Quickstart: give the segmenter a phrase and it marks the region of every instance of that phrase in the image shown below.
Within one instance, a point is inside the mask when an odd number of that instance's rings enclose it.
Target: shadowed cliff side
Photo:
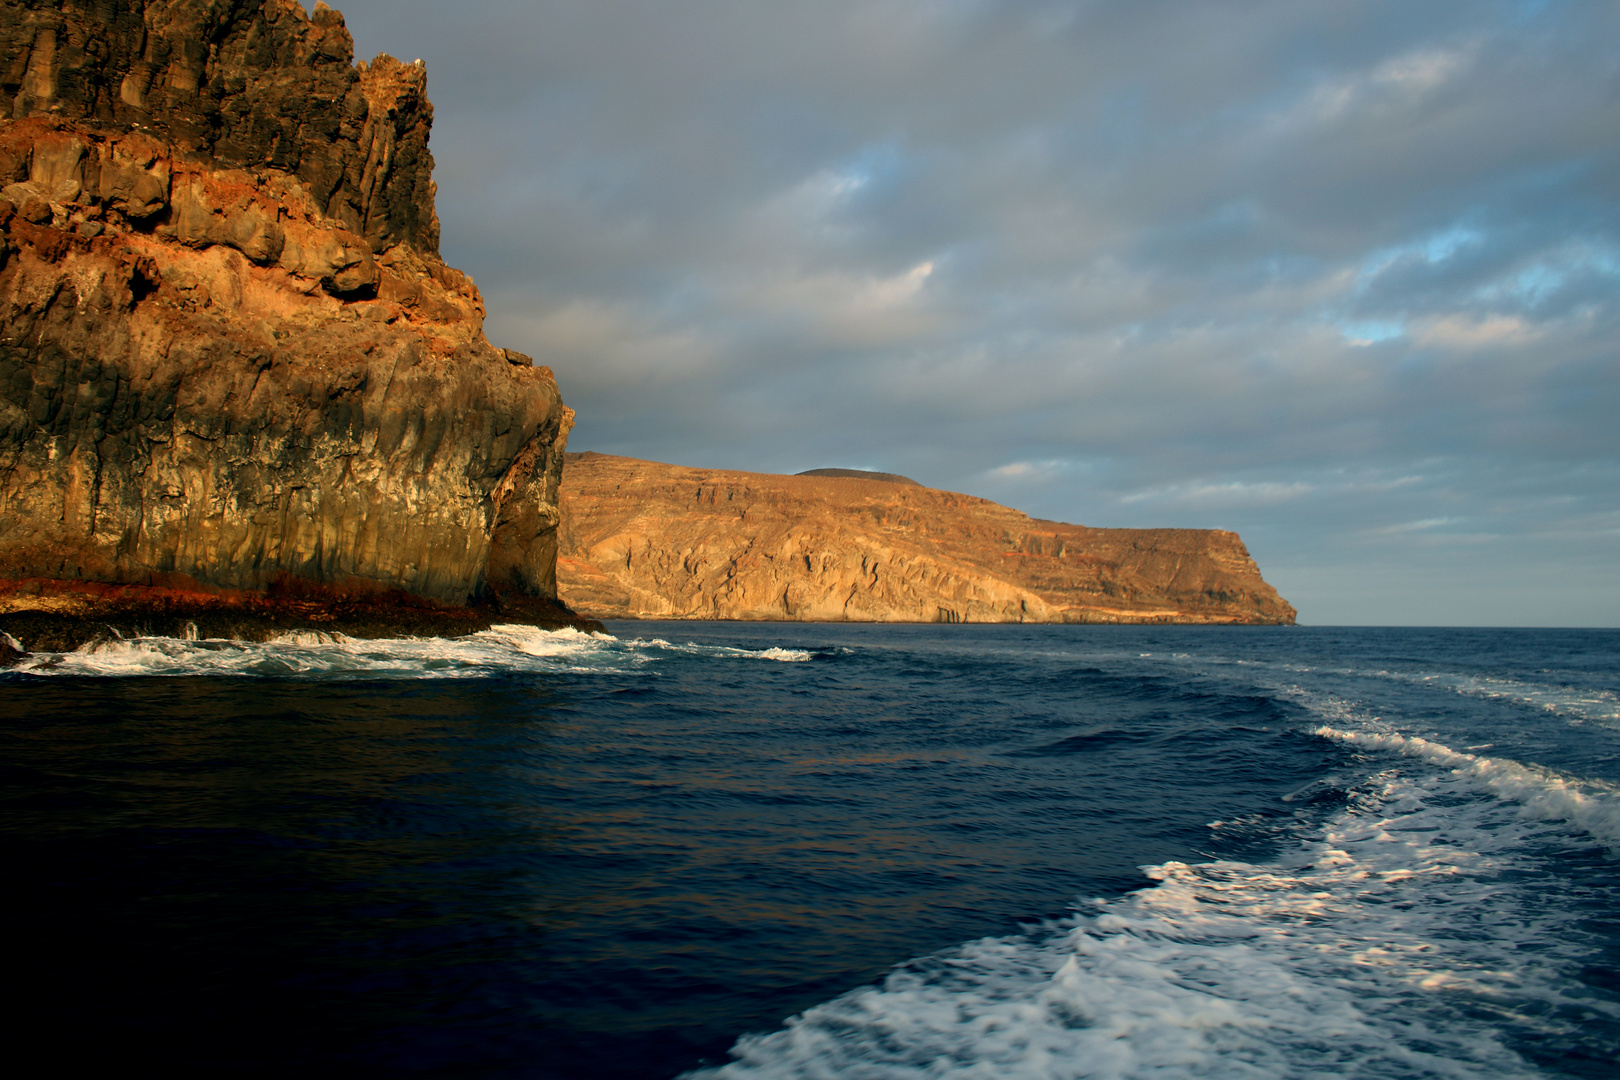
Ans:
[[[85,5],[0,0],[0,241],[0,630],[7,613],[39,612],[158,619],[239,614],[281,625],[289,618],[386,633],[390,609],[409,613],[399,629],[504,619],[570,621],[555,601],[556,494],[572,412],[563,405],[551,371],[485,340],[483,301],[471,280],[439,259],[424,66],[383,57],[356,66],[341,15],[318,3],[309,17],[295,0],[195,4],[174,0],[115,0]]]
[[[560,597],[572,607],[595,618],[690,618],[829,621],[1192,623],[1292,624],[1296,612],[1267,584],[1236,533],[1215,530],[1097,529],[1035,519],[983,499],[933,489],[881,475],[776,475],[689,468],[584,452],[569,455],[561,492]]]

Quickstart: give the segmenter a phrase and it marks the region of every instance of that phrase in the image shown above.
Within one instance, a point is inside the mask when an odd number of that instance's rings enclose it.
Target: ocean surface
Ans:
[[[0,673],[0,822],[10,1059],[43,1054],[65,1074],[154,1064],[176,1075],[594,1078],[1605,1077],[1620,1076],[1620,631],[614,623],[609,636],[503,627],[457,641],[115,641]]]

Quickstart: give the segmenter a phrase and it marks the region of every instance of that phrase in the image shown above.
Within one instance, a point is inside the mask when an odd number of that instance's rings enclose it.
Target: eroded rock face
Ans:
[[[590,453],[569,455],[562,490],[561,547],[558,562],[560,596],[570,607],[595,618],[693,618],[827,621],[1293,623],[1296,612],[1267,584],[1236,533],[1215,530],[1099,529],[1038,520],[983,499],[919,486],[900,477],[847,475],[775,475],[695,469]]]
[[[319,3],[308,18],[295,0],[112,0],[84,5],[0,0],[0,170],[0,581],[70,581],[262,591],[290,577],[356,593],[394,590],[455,606],[489,598],[555,598],[556,494],[571,415],[549,371],[484,339],[482,299],[471,280],[438,259],[424,68],[383,57],[356,67],[341,16]]]
[[[319,212],[379,251],[405,241],[424,254],[437,254],[439,230],[427,143],[433,111],[425,96],[425,67],[384,56],[354,67],[353,43],[340,14],[318,1],[308,18],[297,0],[112,0],[66,4],[36,0],[0,0],[0,111],[14,119],[45,116],[105,130],[142,131],[181,157],[205,160],[213,167],[266,170],[298,180]],[[68,181],[67,165],[57,156],[51,181]],[[25,179],[12,158],[8,182]],[[152,164],[124,160],[120,170]],[[159,191],[150,184],[145,196],[155,200]]]

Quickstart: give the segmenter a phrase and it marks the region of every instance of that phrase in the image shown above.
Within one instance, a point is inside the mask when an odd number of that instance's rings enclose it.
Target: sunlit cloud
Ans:
[[[1261,482],[1225,481],[1174,484],[1120,496],[1119,501],[1125,504],[1149,502],[1206,506],[1240,506],[1273,505],[1292,501],[1316,492],[1315,484],[1299,481],[1284,482],[1270,481]]]
[[[1446,517],[1434,517],[1363,530],[1363,534],[1371,536],[1391,536],[1407,533],[1434,530],[1454,523],[1457,519]]]
[[[1525,344],[1533,340],[1539,332],[1520,317],[1495,315],[1479,317],[1459,316],[1446,316],[1427,320],[1415,329],[1413,337],[1417,344],[1462,349]]]
[[[1052,459],[1037,461],[1020,461],[1012,462],[986,470],[985,475],[994,480],[1027,483],[1040,483],[1071,477],[1078,472],[1090,471],[1093,467],[1092,463],[1063,459]]]

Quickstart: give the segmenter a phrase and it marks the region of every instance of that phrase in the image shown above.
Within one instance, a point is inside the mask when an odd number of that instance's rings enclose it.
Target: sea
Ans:
[[[114,638],[66,655],[38,655],[0,674],[0,857],[4,883],[7,1055],[64,1075],[154,1067],[172,1075],[527,1078],[1467,1078],[1620,1077],[1620,630],[692,623],[619,622],[598,634],[503,625],[462,639],[360,641],[307,632],[263,643]]]

